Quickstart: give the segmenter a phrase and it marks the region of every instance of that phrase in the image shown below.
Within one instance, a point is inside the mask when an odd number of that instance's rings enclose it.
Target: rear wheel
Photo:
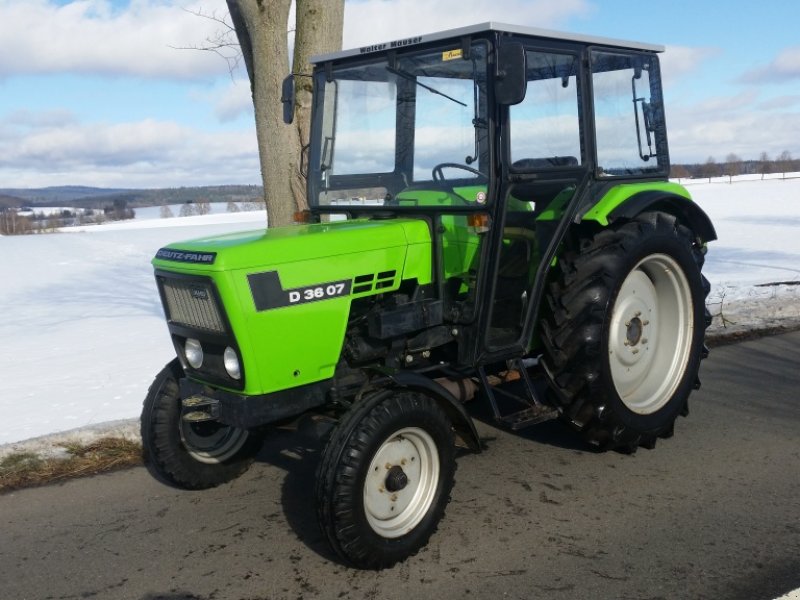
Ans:
[[[234,479],[246,471],[263,443],[261,437],[253,432],[212,421],[188,423],[182,419],[181,400],[179,394],[178,381],[184,374],[177,359],[166,365],[153,382],[145,399],[141,420],[141,432],[146,465],[160,478],[173,485],[188,489],[203,489],[213,487]]]
[[[343,418],[324,449],[317,476],[317,505],[319,522],[333,549],[348,562],[359,568],[386,568],[414,554],[425,544],[436,529],[448,502],[455,469],[453,433],[449,419],[436,402],[425,396],[411,392],[380,392],[373,397],[363,400]]]
[[[709,320],[704,301],[710,287],[701,272],[704,254],[693,233],[670,214],[652,211],[624,224],[573,240],[560,259],[557,280],[551,285],[548,295],[550,311],[542,325],[545,348],[544,361],[550,384],[565,416],[591,443],[605,449],[619,447],[632,450],[640,445],[652,447],[657,437],[671,436],[677,415],[688,413],[688,397],[692,389],[699,386],[698,373],[700,360],[705,356],[704,335]]]

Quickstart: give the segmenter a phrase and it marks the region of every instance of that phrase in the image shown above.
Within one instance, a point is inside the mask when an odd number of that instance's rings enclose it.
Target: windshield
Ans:
[[[485,199],[485,188],[488,178],[488,120],[486,114],[486,42],[475,42],[466,53],[458,44],[397,56],[394,61],[384,54],[354,66],[344,65],[327,72],[323,69],[316,74],[314,119],[311,138],[309,180],[310,204],[324,207],[380,206],[465,205]]]

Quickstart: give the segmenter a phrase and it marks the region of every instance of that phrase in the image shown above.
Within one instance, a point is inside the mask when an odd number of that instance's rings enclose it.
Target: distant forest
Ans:
[[[674,179],[695,178],[711,178],[727,176],[731,177],[739,175],[753,175],[782,174],[800,172],[800,159],[793,158],[790,152],[785,151],[773,159],[764,151],[759,158],[746,160],[733,153],[727,155],[723,162],[718,162],[713,156],[709,156],[705,162],[689,164],[671,164],[670,177]]]
[[[135,218],[135,209],[153,206],[162,206],[162,217],[174,216],[168,205],[181,205],[179,216],[209,213],[211,202],[226,202],[230,211],[247,210],[263,208],[262,188],[258,186],[238,186],[233,185],[190,188],[170,188],[150,190],[122,190],[67,186],[36,189],[0,189],[0,235],[19,235],[54,232],[63,227],[91,224]]]
[[[123,202],[129,208],[135,208],[173,204],[197,203],[202,201],[217,202],[257,202],[263,200],[262,187],[253,185],[227,185],[223,186],[188,187],[155,189],[112,189],[70,186],[63,186],[33,189],[24,189],[0,188],[0,207],[20,208],[25,207],[59,206],[101,210],[105,207]]]

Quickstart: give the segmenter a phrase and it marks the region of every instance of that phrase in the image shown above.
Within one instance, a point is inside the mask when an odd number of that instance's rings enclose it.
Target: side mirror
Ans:
[[[527,88],[526,65],[526,55],[523,45],[518,42],[504,43],[498,47],[497,53],[495,86],[495,98],[498,103],[508,105],[519,104],[524,100]]]
[[[289,124],[293,123],[294,112],[295,94],[294,75],[290,74],[283,80],[282,87],[282,92],[281,101],[283,104],[283,117],[284,123]]]

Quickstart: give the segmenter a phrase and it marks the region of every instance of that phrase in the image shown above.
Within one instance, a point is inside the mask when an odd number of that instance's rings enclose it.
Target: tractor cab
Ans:
[[[435,295],[443,301],[446,321],[471,327],[472,344],[462,345],[462,361],[475,363],[527,352],[534,341],[538,310],[531,310],[542,289],[566,228],[581,221],[605,191],[626,182],[667,178],[669,163],[658,57],[661,47],[489,23],[431,36],[419,36],[314,58],[314,98],[312,131],[308,154],[308,198],[312,213],[324,219],[388,219],[412,216],[428,221],[434,246]]]

